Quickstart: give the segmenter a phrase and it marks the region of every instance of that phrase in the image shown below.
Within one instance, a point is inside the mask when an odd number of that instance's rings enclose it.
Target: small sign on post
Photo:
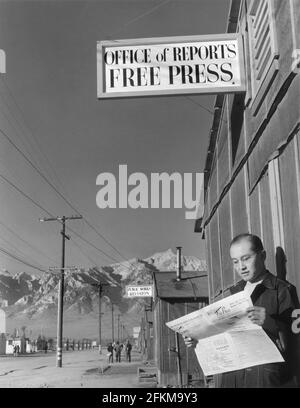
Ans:
[[[180,37],[150,38],[142,39],[105,41],[97,42],[97,84],[98,98],[110,98],[163,95],[203,94],[233,93],[246,91],[245,82],[243,51],[243,44],[239,34],[219,34],[215,35]]]
[[[125,291],[125,296],[126,298],[139,297],[152,297],[153,295],[153,286],[151,285],[143,285],[145,286],[137,285],[139,286],[134,285],[136,286],[126,286]]]

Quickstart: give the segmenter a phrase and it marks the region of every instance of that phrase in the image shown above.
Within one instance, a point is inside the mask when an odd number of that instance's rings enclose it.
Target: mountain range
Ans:
[[[64,291],[64,336],[77,339],[86,338],[97,338],[98,334],[99,299],[98,290],[95,285],[100,281],[103,285],[103,291],[101,300],[102,324],[102,338],[110,340],[112,331],[112,316],[114,320],[114,329],[115,337],[119,329],[127,337],[132,335],[133,327],[139,326],[142,308],[148,298],[142,298],[129,299],[124,297],[126,285],[139,284],[152,284],[152,271],[167,271],[176,270],[176,254],[169,248],[167,251],[157,253],[146,259],[135,258],[122,262],[99,268],[84,270],[65,272]],[[0,302],[5,306],[7,332],[11,333],[25,326],[27,336],[35,337],[40,334],[50,337],[56,337],[56,329],[58,294],[60,272],[50,272],[40,276],[23,272],[12,275],[6,271],[0,273]],[[192,271],[206,271],[206,262],[192,256],[182,256],[182,264],[183,270]],[[112,303],[114,311],[112,315]]]

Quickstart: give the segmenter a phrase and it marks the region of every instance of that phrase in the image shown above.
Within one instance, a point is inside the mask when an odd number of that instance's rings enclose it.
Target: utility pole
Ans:
[[[68,220],[75,220],[82,219],[82,216],[74,216],[68,217],[62,216],[64,217],[44,218],[40,219],[41,222],[50,221],[60,221],[62,224],[62,228],[61,232],[62,238],[62,253],[61,272],[59,286],[58,306],[57,329],[57,362],[56,367],[62,367],[62,348],[63,326],[63,308],[64,286],[64,281],[65,259],[65,239],[71,240],[70,238],[65,232],[65,222]]]
[[[122,322],[120,328],[120,332],[121,342],[125,341],[124,340],[123,331],[123,326]]]
[[[120,315],[121,317],[120,313],[117,317],[118,317],[118,324],[117,328],[118,332],[118,340],[120,343]]]
[[[112,316],[112,342],[114,342],[114,306],[112,302],[111,301],[111,305],[112,309],[111,308]]]
[[[103,286],[108,286],[108,283],[104,283],[100,282],[99,283],[93,284],[91,285],[98,289],[99,301],[99,337],[99,341],[100,351],[101,349],[101,340],[102,335],[101,324],[101,317],[103,313],[101,311],[101,299],[103,290]]]

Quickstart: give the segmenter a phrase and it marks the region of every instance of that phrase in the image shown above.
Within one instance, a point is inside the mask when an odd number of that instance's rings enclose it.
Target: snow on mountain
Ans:
[[[110,265],[114,270],[114,274],[119,274],[123,280],[127,280],[133,277],[137,277],[145,272],[145,268],[148,268],[148,271],[169,271],[176,270],[177,266],[177,255],[171,249],[161,252],[156,253],[150,257],[144,259],[134,258],[125,262]],[[182,256],[182,264],[183,270],[190,271],[198,270],[199,271],[205,271],[207,268],[206,262],[197,258],[193,256]]]
[[[171,248],[166,251],[157,253],[148,258],[145,259],[146,262],[161,271],[169,271],[176,270],[177,266],[177,255],[172,250]],[[200,271],[204,271],[207,269],[206,262],[197,258],[193,256],[182,256],[182,264],[183,270],[190,271],[198,270]]]
[[[24,296],[29,295],[39,289],[39,280],[36,276],[32,275],[22,272],[15,275],[11,275],[6,272],[0,272],[0,300],[7,300],[8,304],[13,304],[17,301]]]
[[[98,307],[99,298],[98,289],[95,285],[99,282],[103,283],[102,309],[107,312],[103,315],[104,323],[107,318],[107,325],[103,324],[103,332],[109,332],[111,325],[109,317],[111,309],[111,303],[115,304],[115,311],[122,315],[123,322],[126,322],[130,330],[134,325],[138,325],[140,317],[139,313],[143,304],[140,299],[136,300],[124,298],[125,286],[129,284],[147,284],[152,283],[152,272],[176,270],[177,255],[169,248],[167,251],[157,253],[146,259],[133,258],[127,261],[113,264],[100,269],[94,268],[77,272],[65,273],[64,290],[64,316],[69,333],[81,333],[81,327],[88,327],[91,332],[97,333]],[[25,318],[27,327],[32,327],[47,321],[49,326],[55,328],[58,299],[58,289],[60,274],[56,272],[45,274],[40,277],[22,272],[14,275],[0,271],[0,300],[7,300],[8,304],[7,313],[10,322],[22,322]],[[192,256],[182,256],[182,265],[184,270],[195,270],[202,271],[206,270],[206,263]]]

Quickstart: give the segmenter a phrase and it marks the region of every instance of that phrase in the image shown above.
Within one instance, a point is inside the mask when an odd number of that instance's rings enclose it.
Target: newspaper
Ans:
[[[252,366],[276,362],[283,362],[284,360],[276,346],[260,326],[251,322],[247,315],[246,310],[248,307],[253,306],[250,296],[243,291],[231,296],[230,296],[201,309],[166,323],[169,328],[185,336],[198,340],[195,350],[197,357],[205,376],[213,375],[246,368]]]

